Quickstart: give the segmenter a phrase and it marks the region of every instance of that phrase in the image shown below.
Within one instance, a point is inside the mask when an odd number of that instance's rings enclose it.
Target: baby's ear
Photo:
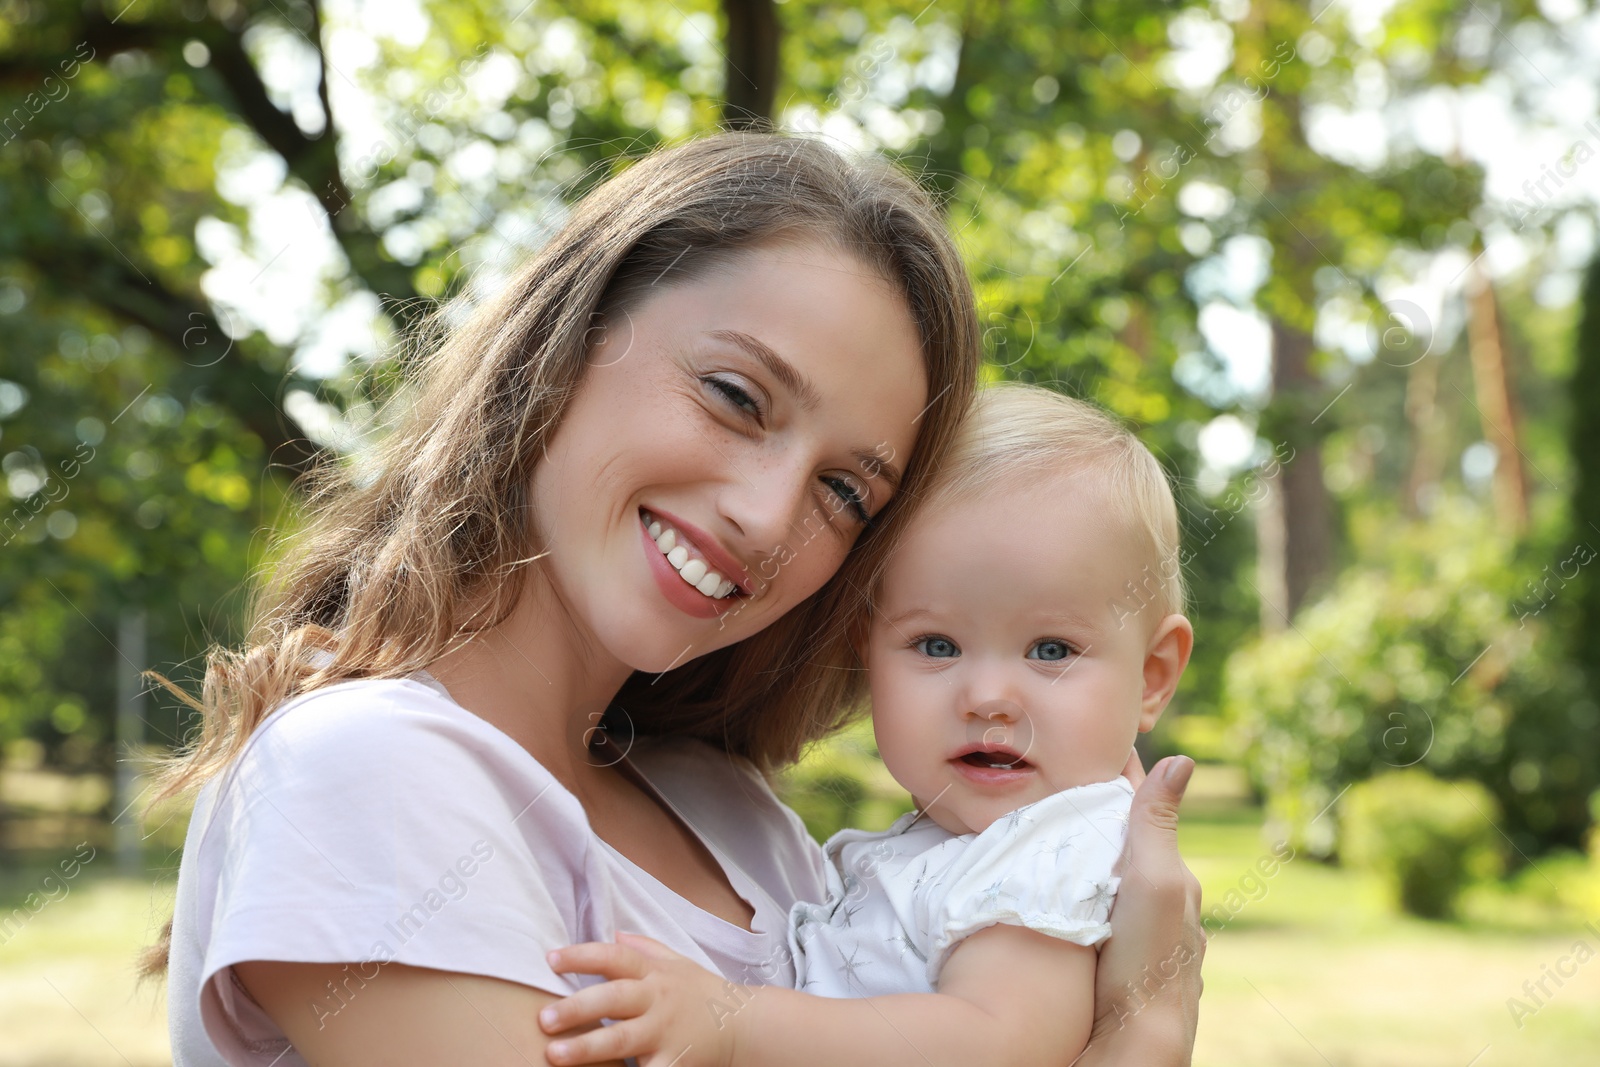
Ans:
[[[1180,614],[1170,614],[1159,622],[1149,641],[1143,667],[1143,688],[1138,729],[1146,733],[1153,728],[1171,699],[1191,655],[1193,643],[1193,629],[1188,619]]]

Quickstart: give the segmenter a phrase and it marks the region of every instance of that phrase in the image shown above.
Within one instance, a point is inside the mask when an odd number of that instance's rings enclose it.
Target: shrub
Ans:
[[[1575,591],[1562,588],[1587,558],[1567,543],[1518,560],[1511,544],[1469,507],[1445,501],[1428,523],[1393,523],[1367,532],[1369,544],[1324,597],[1300,610],[1289,630],[1264,636],[1230,656],[1222,700],[1234,751],[1267,803],[1272,832],[1315,856],[1336,852],[1335,818],[1321,816],[1345,786],[1393,769],[1417,765],[1447,779],[1473,779],[1486,785],[1504,813],[1503,829],[1530,856],[1555,847],[1581,848],[1590,819],[1586,798],[1600,783],[1600,712],[1564,653]],[[1534,593],[1527,577],[1544,575]]]
[[[1391,882],[1402,910],[1427,919],[1451,916],[1456,895],[1470,882],[1495,876],[1501,870],[1501,837],[1495,825],[1496,802],[1484,787],[1475,781],[1443,781],[1422,770],[1411,769],[1384,774],[1353,787],[1345,799],[1341,820],[1343,855],[1352,865],[1380,872]]]
[[[1596,790],[1589,798],[1589,807],[1592,822],[1588,835],[1588,853],[1597,870],[1600,871],[1600,790]]]

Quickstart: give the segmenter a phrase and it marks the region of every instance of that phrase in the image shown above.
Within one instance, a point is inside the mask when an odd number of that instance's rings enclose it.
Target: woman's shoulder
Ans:
[[[353,679],[324,686],[290,699],[268,714],[247,743],[247,748],[266,737],[308,745],[337,746],[359,738],[367,743],[432,731],[445,734],[471,729],[474,721],[489,729],[493,728],[454,702],[438,684],[416,677]]]
[[[436,682],[414,678],[353,680],[320,688],[285,703],[266,717],[225,772],[208,786],[225,821],[258,829],[281,818],[298,826],[315,821],[350,841],[398,826],[415,836],[464,834],[484,826],[514,827],[533,847],[559,838],[577,849],[587,840],[587,820],[581,806],[533,755],[503,732],[454,702]],[[240,813],[262,808],[273,819],[254,816],[239,824]]]
[[[382,765],[390,769],[427,771],[427,778],[437,780],[443,772],[476,768],[517,777],[549,778],[537,760],[510,737],[452,700],[442,687],[424,677],[357,679],[324,686],[290,700],[271,712],[249,737],[237,762],[242,773],[294,772],[297,778]]]

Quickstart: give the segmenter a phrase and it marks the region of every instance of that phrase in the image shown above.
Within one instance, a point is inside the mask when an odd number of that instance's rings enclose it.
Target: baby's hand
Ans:
[[[613,1024],[548,1044],[546,1055],[550,1063],[562,1067],[637,1057],[641,1067],[727,1067],[733,1050],[733,1018],[757,990],[734,984],[644,936],[620,933],[616,944],[598,942],[575,945],[549,953],[550,965],[559,973],[601,974],[609,981],[585,988],[540,1011],[540,1027],[550,1035],[613,1018]]]

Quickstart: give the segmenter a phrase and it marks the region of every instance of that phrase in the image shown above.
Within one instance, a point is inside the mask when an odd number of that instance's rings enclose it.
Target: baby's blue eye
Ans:
[[[919,651],[931,658],[952,658],[959,655],[959,650],[953,642],[946,638],[939,636],[929,636],[918,639],[913,646]]]
[[[1029,651],[1029,658],[1034,658],[1046,661],[1060,661],[1071,655],[1073,650],[1067,643],[1057,640],[1045,640],[1036,643]]]

